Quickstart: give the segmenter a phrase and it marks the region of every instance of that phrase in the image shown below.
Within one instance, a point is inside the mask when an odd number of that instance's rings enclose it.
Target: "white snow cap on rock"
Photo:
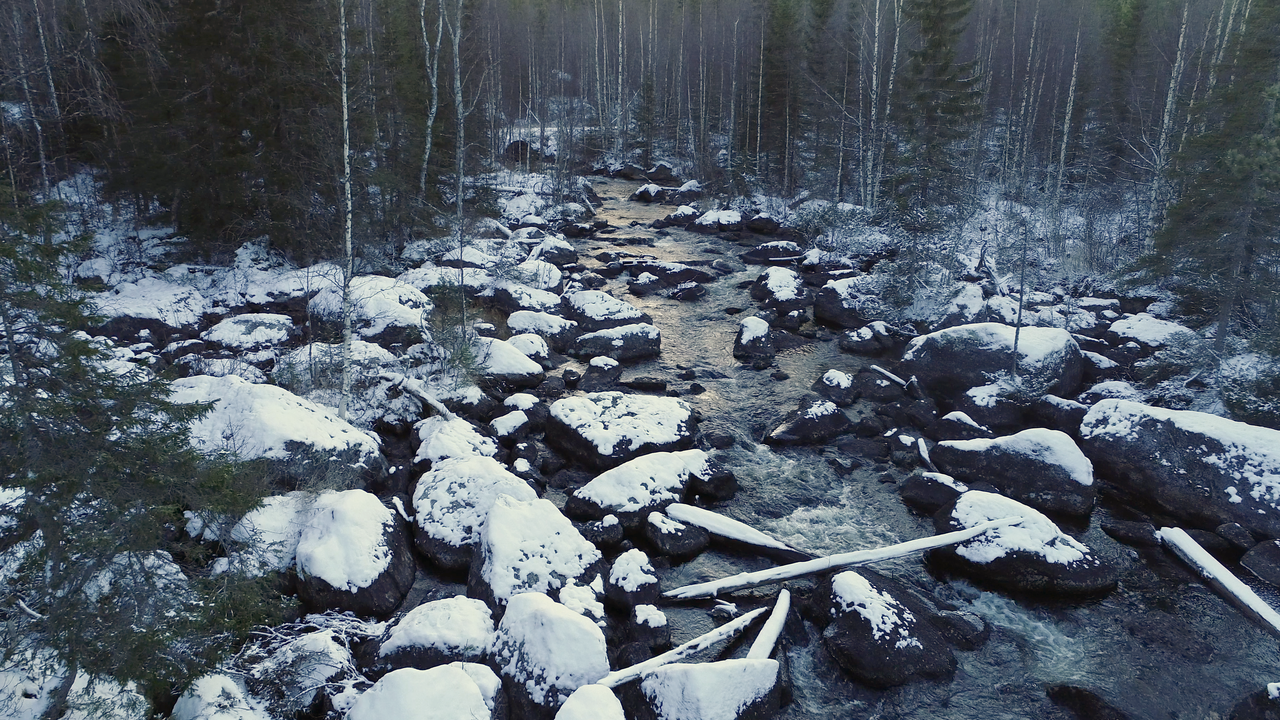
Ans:
[[[804,293],[804,283],[798,273],[788,268],[777,266],[772,266],[765,269],[763,276],[765,286],[776,299],[782,301],[798,300]]]
[[[110,291],[93,295],[90,302],[98,313],[109,318],[126,317],[157,320],[169,327],[178,328],[198,325],[202,316],[212,311],[212,306],[202,294],[192,287],[158,278],[149,277],[121,284]]]
[[[1083,559],[1090,553],[1085,546],[1060,531],[1054,523],[1041,513],[1015,500],[993,493],[971,490],[960,495],[951,516],[967,529],[992,520],[1010,517],[1022,517],[1021,522],[988,530],[975,538],[956,546],[957,554],[975,563],[988,563],[1017,551],[1033,553],[1052,563],[1069,564]]]
[[[298,572],[304,576],[316,576],[335,588],[352,592],[370,585],[391,563],[391,551],[386,542],[387,528],[396,522],[394,514],[373,494],[358,489],[339,492],[327,491],[316,498],[302,531],[297,548]]]
[[[592,683],[581,687],[574,691],[561,707],[555,716],[555,720],[626,720],[623,708],[611,689],[599,684]]]
[[[605,637],[597,625],[538,591],[512,596],[496,632],[491,652],[502,675],[523,686],[534,700],[545,706],[561,705],[578,688],[598,681],[610,672]]]
[[[764,320],[758,317],[746,317],[740,321],[740,339],[743,344],[748,343],[757,338],[767,336],[770,331],[768,323]]]
[[[651,702],[659,720],[737,720],[741,711],[769,693],[778,682],[779,662],[771,659],[731,659],[714,662],[698,663],[675,663],[660,667],[644,676],[641,682],[641,690]]]
[[[425,670],[404,668],[393,671],[384,676],[368,690],[357,697],[346,715],[346,720],[483,720],[491,716],[494,696],[500,682],[486,666],[469,663],[452,663]]]
[[[432,469],[422,475],[415,486],[412,502],[418,527],[432,537],[455,546],[461,546],[475,543],[493,505],[500,496],[526,501],[537,500],[537,493],[527,483],[491,457],[481,456],[449,457],[433,464]]]
[[[379,647],[379,657],[386,657],[398,651],[420,647],[440,649],[444,654],[478,659],[486,652],[493,638],[494,626],[491,611],[481,600],[457,596],[422,604],[405,614],[391,629],[386,639]]]
[[[611,455],[618,444],[626,438],[630,439],[634,448],[646,443],[661,444],[675,442],[681,438],[681,427],[692,417],[692,411],[686,403],[676,398],[634,395],[611,391],[564,398],[554,403],[550,409],[552,415],[565,424],[574,428],[603,455]]]
[[[170,715],[170,720],[271,720],[265,704],[250,695],[241,681],[221,672],[197,677],[179,698]]]
[[[1195,333],[1184,326],[1168,321],[1159,319],[1147,313],[1138,313],[1123,318],[1111,324],[1110,331],[1124,340],[1131,340],[1150,347],[1162,347],[1180,335],[1189,338],[1195,338]]]
[[[544,336],[553,335],[572,330],[578,326],[576,322],[549,313],[524,310],[520,310],[512,313],[507,320],[507,327],[514,334],[533,333]]]
[[[270,571],[285,571],[294,563],[297,547],[313,496],[304,492],[294,492],[286,495],[265,497],[257,507],[245,514],[231,529],[231,540],[246,546],[231,553],[224,562],[215,561],[214,572],[234,569],[252,576],[258,576]]]
[[[1046,463],[1059,466],[1076,482],[1084,486],[1091,486],[1094,481],[1092,464],[1068,434],[1060,431],[1042,428],[1029,428],[1013,435],[990,439],[951,440],[938,443],[956,449],[980,452],[996,449],[1041,460]]]
[[[477,456],[493,456],[497,451],[497,443],[491,438],[483,436],[466,420],[459,418],[448,419],[439,415],[435,415],[415,424],[415,430],[418,435],[420,443],[414,462],[428,461],[436,463],[447,458],[455,458]]]
[[[708,454],[702,450],[692,449],[678,452],[657,452],[646,454],[604,472],[577,490],[574,494],[616,512],[635,512],[652,505],[680,500],[690,475],[702,475],[708,472]]]
[[[399,279],[373,275],[352,277],[348,295],[355,314],[355,333],[362,337],[371,337],[379,334],[389,327],[417,328],[421,326],[425,318],[434,308],[432,302],[417,288]],[[341,286],[322,288],[308,303],[309,312],[322,318],[341,319],[343,303]]]
[[[832,581],[832,599],[842,612],[855,611],[870,623],[874,639],[893,644],[898,649],[914,646],[921,649],[921,643],[912,633],[916,620],[915,615],[890,594],[876,590],[866,579],[851,569],[836,575]]]
[[[597,290],[582,290],[576,292],[568,293],[564,296],[575,310],[584,316],[597,321],[632,322],[639,322],[643,320],[644,314],[638,309],[626,302],[615,298],[605,292]]]
[[[575,527],[550,501],[543,499],[519,500],[507,495],[499,495],[494,501],[479,534],[483,576],[499,602],[505,602],[519,593],[530,592],[546,593],[557,590],[567,582],[582,575],[591,565],[601,559],[601,553],[593,544],[584,539]]]
[[[477,337],[472,344],[472,350],[479,366],[485,373],[496,375],[536,375],[543,372],[543,368],[518,349],[510,342],[493,338]]]
[[[237,376],[194,376],[173,381],[170,399],[176,403],[214,402],[213,411],[192,423],[191,435],[194,446],[205,453],[231,451],[241,460],[261,458],[282,459],[290,456],[289,444],[295,442],[322,451],[341,452],[356,447],[365,458],[379,453],[379,444],[375,438],[340,419],[332,410],[299,397],[279,387],[251,383]]]
[[[294,328],[292,319],[285,315],[266,313],[248,313],[227,318],[219,322],[201,335],[202,339],[229,347],[244,349],[250,349],[283,343],[288,339]]]
[[[609,578],[610,583],[627,592],[633,592],[643,586],[657,582],[657,577],[648,557],[643,551],[634,548],[621,554],[615,561],[610,571]]]

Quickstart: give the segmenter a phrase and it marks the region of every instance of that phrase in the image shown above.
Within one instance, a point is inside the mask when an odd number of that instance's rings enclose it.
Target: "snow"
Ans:
[[[618,366],[620,363],[612,358],[605,356],[599,356],[591,359],[588,365],[605,370],[609,370]]]
[[[486,270],[477,268],[466,268],[462,269],[441,267],[425,264],[420,267],[406,271],[397,277],[397,281],[409,287],[414,288],[424,293],[441,286],[450,287],[459,286],[472,291],[485,291],[492,287],[495,280],[492,274]]]
[[[265,313],[249,313],[224,319],[202,334],[201,339],[228,347],[244,350],[249,350],[282,343],[288,340],[294,329],[292,319],[285,315]]]
[[[634,592],[643,586],[657,583],[658,579],[648,557],[643,551],[634,548],[619,555],[610,570],[609,577],[609,583],[627,592]]]
[[[550,354],[550,349],[547,343],[541,336],[531,333],[525,333],[511,336],[507,341],[514,349],[531,359],[540,358],[548,358]]]
[[[519,376],[536,375],[543,372],[543,368],[509,342],[493,338],[478,337],[473,340],[472,350],[479,366],[485,373],[500,376]]]
[[[853,378],[851,376],[843,372],[834,369],[830,369],[824,374],[821,379],[824,384],[831,387],[846,389],[851,387]]]
[[[1169,424],[1186,433],[1208,437],[1222,444],[1222,452],[1210,452],[1206,449],[1199,460],[1220,468],[1240,486],[1244,485],[1250,498],[1280,508],[1280,430],[1250,425],[1205,413],[1157,408],[1125,400],[1109,399],[1096,403],[1082,421],[1081,438],[1108,436],[1124,438],[1137,437],[1141,423],[1148,419]]]
[[[640,684],[641,690],[652,703],[660,720],[736,720],[743,709],[767,695],[778,682],[779,664],[775,659],[731,659],[705,663],[673,663],[654,670],[643,677]]]
[[[697,219],[696,224],[704,226],[731,225],[742,223],[742,218],[741,213],[735,210],[720,210],[706,213]]]
[[[682,430],[693,414],[690,407],[682,401],[674,398],[634,395],[613,391],[608,391],[561,399],[551,405],[551,415],[579,433],[603,455],[612,455],[619,444],[630,440],[630,448],[636,448],[647,443],[659,445],[678,441],[682,436]]]
[[[1092,464],[1068,434],[1060,431],[1042,428],[1031,428],[1012,435],[998,438],[945,441],[938,444],[964,451],[977,452],[1001,451],[1029,457],[1062,468],[1072,480],[1083,486],[1091,486],[1094,480]]]
[[[353,593],[371,584],[391,563],[391,550],[386,541],[386,532],[396,521],[394,514],[374,495],[362,490],[348,490],[340,492],[326,491],[316,498],[301,532],[297,548],[297,567],[300,575],[318,577],[334,588]]]
[[[609,667],[605,637],[597,625],[541,593],[534,592],[519,594],[511,598],[496,633],[491,653],[502,675],[523,686],[536,701],[549,700],[552,705],[562,705],[577,688],[596,682],[609,673]]]
[[[670,517],[681,522],[700,527],[714,535],[761,547],[791,550],[788,545],[739,521],[699,507],[678,503],[673,503],[665,508],[664,512]]]
[[[594,563],[601,559],[601,555],[594,545],[584,539],[573,525],[550,501],[542,499],[520,500],[507,495],[499,495],[493,502],[487,517],[479,531],[479,543],[482,561],[482,574],[499,602],[504,602],[521,592],[549,592],[559,589],[569,580],[579,577]]]
[[[146,277],[133,282],[122,283],[110,291],[90,296],[91,303],[99,313],[110,318],[117,317],[127,317],[158,320],[169,327],[178,328],[198,325],[202,317],[212,311],[212,306],[202,294],[190,286],[174,283],[156,277]]]
[[[840,412],[839,408],[832,402],[825,400],[813,402],[804,410],[803,417],[810,419],[815,419],[836,414]]]
[[[388,673],[354,701],[346,716],[347,720],[482,720],[491,717],[491,702],[473,676],[487,669],[481,666],[464,670],[463,663],[451,663],[426,670],[403,668]]]
[[[597,331],[580,336],[580,340],[584,342],[597,338],[613,339],[613,345],[620,348],[627,336],[641,336],[650,341],[661,341],[661,334],[656,326],[646,323],[635,323]]]
[[[514,393],[506,398],[503,402],[504,406],[524,411],[532,408],[538,404],[539,400],[536,396],[528,393]]]
[[[215,574],[230,570],[258,577],[266,572],[287,570],[294,563],[298,542],[301,536],[305,516],[313,497],[305,492],[294,492],[286,495],[265,497],[257,507],[247,513],[231,529],[230,538],[233,542],[248,546],[234,551],[224,560],[215,561],[214,568]]]
[[[988,428],[979,424],[962,411],[953,411],[943,416],[941,419],[955,421],[972,427],[981,430],[990,432]]]
[[[409,611],[391,628],[387,637],[381,644],[378,653],[380,657],[386,657],[398,651],[419,648],[434,648],[449,656],[476,658],[483,656],[493,639],[494,623],[491,612],[481,600],[456,596],[422,604]]]
[[[586,586],[571,582],[562,587],[559,593],[559,602],[577,614],[590,618],[602,628],[606,626],[604,605],[599,598],[599,592],[590,585]],[[596,582],[591,585],[599,585],[603,587],[602,583]],[[599,574],[595,577],[599,581]]]
[[[766,268],[763,274],[764,285],[777,300],[786,302],[799,299],[804,293],[804,284],[799,274],[788,268],[774,266]]]
[[[265,704],[249,695],[242,682],[226,674],[216,673],[198,677],[181,695],[169,716],[169,720],[270,720]]]
[[[529,417],[525,412],[517,410],[494,419],[490,424],[496,434],[500,437],[506,437],[517,431],[529,422]]]
[[[507,327],[515,334],[534,333],[544,336],[552,336],[572,330],[577,327],[577,323],[548,313],[522,310],[511,313],[507,320]]]
[[[1016,501],[994,493],[971,490],[958,498],[951,516],[966,529],[991,520],[1012,517],[1022,517],[1021,522],[991,529],[973,539],[956,546],[957,554],[973,562],[986,564],[1017,551],[1036,554],[1052,563],[1067,565],[1084,559],[1090,553],[1085,546],[1060,531],[1054,523],[1041,513]]]
[[[1082,393],[1082,397],[1098,400],[1103,399],[1117,399],[1137,402],[1143,399],[1143,394],[1130,383],[1122,380],[1114,380],[1097,383]]]
[[[356,449],[363,461],[379,453],[379,444],[375,438],[342,420],[330,409],[299,397],[279,387],[251,383],[237,376],[194,376],[173,381],[170,399],[176,403],[215,403],[212,411],[195,421],[190,428],[194,447],[206,453],[233,453],[239,461],[260,458],[283,459],[291,456],[290,444],[299,443],[319,451],[336,453]]]
[[[647,517],[647,522],[660,532],[666,534],[676,533],[685,529],[684,525],[672,519],[668,516],[661,512],[653,511]]]
[[[871,624],[873,638],[892,644],[898,649],[910,647],[923,648],[922,643],[910,633],[916,622],[914,614],[888,593],[877,590],[864,577],[851,570],[837,574],[832,580],[832,600],[840,612],[855,611]]]
[[[538,289],[519,283],[501,279],[493,281],[493,291],[502,290],[508,294],[513,302],[522,309],[543,312],[554,310],[560,307],[560,297],[554,293]],[[486,292],[487,296],[494,293]]]
[[[415,428],[420,444],[414,459],[414,463],[428,461],[434,464],[448,458],[457,458],[471,456],[493,456],[497,451],[497,444],[493,439],[483,436],[466,420],[459,418],[448,419],[438,414],[418,423]]]
[[[708,455],[702,450],[693,449],[677,452],[656,452],[643,455],[604,472],[574,492],[576,496],[590,501],[613,512],[637,512],[645,508],[681,500],[690,475],[705,475],[708,471]]]
[[[756,338],[768,336],[770,329],[768,323],[763,319],[756,317],[748,317],[743,319],[740,323],[741,343],[746,344],[756,339]]]
[[[1266,687],[1268,697],[1273,700],[1280,700],[1280,682],[1276,683],[1268,683]]]
[[[354,659],[342,638],[333,629],[324,629],[302,635],[291,640],[277,649],[265,660],[254,667],[252,673],[254,678],[280,688],[295,706],[308,707],[325,683],[354,666]]]
[[[581,687],[574,691],[561,707],[555,716],[555,720],[624,720],[625,716],[622,705],[610,689],[602,685],[592,683]]]
[[[1280,632],[1280,614],[1233,573],[1205,550],[1181,528],[1165,527],[1157,531],[1157,535],[1163,543],[1169,546],[1185,561],[1204,577],[1218,584],[1276,632]]]
[[[946,316],[958,316],[966,322],[970,322],[977,317],[984,307],[986,303],[982,289],[978,284],[967,283],[962,286],[960,291],[951,301],[945,312]]]
[[[661,193],[663,190],[662,186],[650,183],[642,185],[639,189],[636,190],[634,194],[648,194],[652,196]]]
[[[24,645],[10,648],[0,669],[0,709],[9,720],[41,720],[67,674],[64,666],[49,649]],[[145,720],[151,716],[150,704],[138,691],[133,683],[122,685],[108,677],[93,675],[82,669],[76,676],[66,700],[66,711],[59,720],[97,720],[106,716],[118,720]]]
[[[534,500],[538,495],[528,484],[491,457],[473,455],[448,458],[433,462],[432,468],[420,477],[415,487],[412,502],[418,528],[432,537],[458,547],[475,543],[495,501],[503,495],[518,500]]]
[[[349,301],[354,312],[353,323],[355,334],[365,338],[376,336],[391,327],[406,328],[420,328],[434,307],[432,303],[419,289],[399,279],[371,275],[352,278],[349,285]],[[343,308],[342,289],[340,285],[336,287],[325,287],[315,294],[308,303],[308,312],[315,316],[333,321],[341,321]]]
[[[963,483],[957,481],[951,476],[943,473],[933,472],[923,472],[921,477],[937,482],[958,492],[963,493],[968,491],[969,487]]]
[[[904,362],[916,359],[915,354],[924,344],[937,341],[941,338],[963,338],[967,336],[973,338],[975,347],[986,350],[1011,350],[1017,328],[999,323],[976,323],[946,329],[913,339],[908,345],[902,358]],[[1018,337],[1019,366],[1024,367],[1038,366],[1077,346],[1069,332],[1058,328],[1022,327]]]
[[[1179,336],[1195,337],[1195,333],[1186,327],[1165,320],[1161,320],[1147,313],[1133,314],[1111,324],[1110,331],[1126,341],[1135,341],[1149,347],[1162,347]]]
[[[626,302],[612,297],[606,293],[598,290],[583,290],[565,294],[564,298],[575,311],[586,317],[598,322],[626,323],[630,321],[640,321],[644,319],[644,314],[638,309]]]
[[[647,626],[653,628],[657,628],[666,626],[668,621],[664,613],[657,607],[653,605],[642,604],[635,606],[635,619],[637,624]]]

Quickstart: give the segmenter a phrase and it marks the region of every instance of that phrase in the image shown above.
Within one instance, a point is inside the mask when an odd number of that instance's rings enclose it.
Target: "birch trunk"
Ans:
[[[346,0],[338,0],[340,51],[340,78],[343,148],[343,174],[342,179],[343,201],[343,239],[345,256],[342,293],[343,344],[342,353],[342,385],[339,412],[342,419],[347,420],[352,383],[351,370],[352,318],[350,289],[354,268],[352,229],[353,214],[350,130],[350,116]]]
[[[1186,61],[1185,43],[1188,24],[1189,2],[1185,2],[1183,10],[1176,54],[1167,91],[1163,114],[1153,160],[1153,177],[1148,202],[1146,229],[1148,239],[1157,230],[1163,211],[1162,194],[1164,187],[1164,177],[1167,169],[1169,157],[1169,139],[1171,134],[1177,96]]]
[[[439,107],[438,68],[443,29],[444,7],[444,0],[438,0],[438,15],[434,48],[429,39],[426,12],[426,0],[420,0],[419,9],[421,35],[425,56],[425,65],[431,92],[431,97],[424,134],[424,147],[419,178],[419,187],[420,201],[425,201],[427,177],[433,142],[433,130]]]

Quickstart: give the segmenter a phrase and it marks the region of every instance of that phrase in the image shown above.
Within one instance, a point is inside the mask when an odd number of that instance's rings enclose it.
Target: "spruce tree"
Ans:
[[[0,606],[0,647],[7,659],[35,652],[56,658],[66,672],[55,707],[63,700],[79,672],[137,682],[164,692],[194,669],[211,663],[248,624],[265,617],[240,604],[231,617],[225,601],[246,587],[231,578],[220,579],[217,593],[179,563],[191,561],[178,541],[184,508],[232,514],[246,512],[261,496],[253,479],[236,474],[230,466],[208,462],[190,446],[188,425],[207,408],[172,404],[167,383],[145,368],[113,358],[107,345],[83,332],[91,317],[85,296],[65,280],[66,262],[85,242],[44,242],[56,220],[55,207],[25,205],[0,197],[0,332],[0,568],[0,586],[6,599]]]
[[[909,52],[901,83],[903,112],[899,113],[904,131],[905,151],[897,160],[897,171],[890,181],[901,209],[925,210],[958,202],[970,180],[966,176],[963,159],[964,143],[972,134],[975,119],[981,114],[980,94],[974,62],[957,63],[957,47],[973,2],[969,0],[906,0],[906,17],[918,27],[920,46]]]
[[[1218,70],[1227,81],[1219,85],[1216,98],[1206,108],[1208,131],[1195,139],[1183,160],[1185,184],[1182,198],[1170,211],[1166,224],[1154,239],[1152,252],[1145,260],[1145,267],[1162,275],[1171,274],[1187,310],[1216,324],[1215,350],[1221,358],[1234,319],[1275,334],[1275,311],[1280,298],[1280,115],[1280,48],[1275,39],[1280,32],[1280,1],[1258,0],[1253,7],[1251,19],[1229,66]]]

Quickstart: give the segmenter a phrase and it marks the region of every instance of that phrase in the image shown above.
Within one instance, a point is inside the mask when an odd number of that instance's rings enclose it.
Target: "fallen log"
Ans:
[[[780,550],[812,557],[812,555],[796,549],[746,524],[715,512],[677,502],[666,507],[664,511],[669,517],[683,523],[700,527],[713,535],[750,545],[775,550]]]
[[[768,659],[784,627],[790,607],[790,594],[788,590],[782,588],[773,609],[747,653],[747,659]]]
[[[705,649],[718,642],[734,637],[765,612],[767,608],[759,608],[740,617],[714,630],[653,658],[629,667],[611,672],[596,683],[612,688],[637,678],[659,667],[681,660]]]
[[[1009,517],[986,522],[972,528],[914,540],[882,548],[845,553],[753,572],[744,573],[712,581],[684,586],[665,592],[663,596],[669,599],[698,599],[715,597],[719,594],[782,581],[839,568],[862,565],[895,558],[913,553],[962,542],[973,538],[993,528],[1016,524],[1023,520],[1019,517]]]
[[[1165,527],[1156,532],[1159,539],[1204,578],[1232,597],[1242,606],[1275,633],[1280,634],[1280,614],[1217,560],[1213,557],[1188,534],[1180,528]]]

